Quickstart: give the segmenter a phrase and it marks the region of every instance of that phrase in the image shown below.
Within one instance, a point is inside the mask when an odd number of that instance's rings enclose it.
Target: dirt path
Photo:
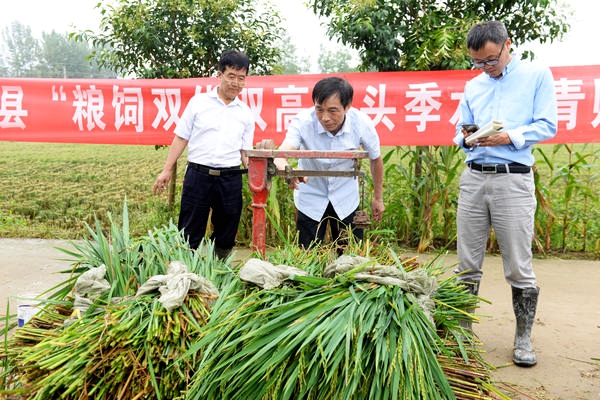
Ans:
[[[484,357],[488,363],[497,368],[493,374],[494,379],[508,386],[515,385],[513,399],[527,399],[534,398],[559,400],[600,400],[600,361],[591,360],[600,356],[600,261],[534,260],[534,267],[540,289],[539,303],[535,323],[531,333],[539,364],[531,368],[516,367],[512,362],[512,346],[515,326],[510,287],[504,280],[501,257],[489,256],[485,259],[484,272],[479,295],[491,303],[482,303],[477,313],[482,315],[480,323],[474,325],[474,330],[483,344]],[[448,255],[443,262],[449,265],[456,265],[456,255]]]
[[[535,268],[541,290],[538,311],[533,331],[533,340],[538,358],[538,365],[532,368],[525,369],[514,366],[511,361],[514,326],[510,289],[503,277],[500,257],[487,256],[485,266],[485,271],[479,295],[492,303],[482,303],[479,313],[483,315],[480,323],[474,325],[474,330],[483,343],[484,357],[489,363],[497,368],[493,374],[495,380],[502,383],[505,388],[512,388],[512,399],[593,400],[600,400],[600,362],[591,359],[600,357],[600,261],[535,260]],[[16,301],[13,296],[31,293],[36,294],[64,280],[64,275],[55,273],[69,268],[69,262],[62,260],[67,256],[54,247],[69,248],[69,243],[57,240],[23,239],[0,239],[0,315],[5,315],[8,299],[13,313],[16,308]],[[439,262],[450,265],[456,264],[456,256],[450,254]],[[421,255],[418,260],[425,261],[429,256]]]

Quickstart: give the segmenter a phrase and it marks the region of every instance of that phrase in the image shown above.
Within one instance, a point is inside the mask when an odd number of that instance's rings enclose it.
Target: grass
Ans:
[[[177,220],[185,155],[179,161],[176,202],[172,208],[167,203],[167,195],[154,196],[152,186],[163,165],[168,150],[145,146],[36,143],[3,142],[0,148],[0,173],[3,189],[0,193],[0,238],[21,238],[81,239],[87,235],[86,224],[94,225],[96,217],[105,230],[110,226],[108,216],[120,217],[123,204],[127,199],[132,236],[145,235],[148,230]],[[383,148],[382,153],[386,156],[385,200],[387,209],[383,220],[372,226],[371,234],[393,246],[430,251],[453,244],[455,232],[455,214],[458,178],[463,168],[464,156],[451,147],[428,148],[421,154],[413,148]],[[539,252],[594,258],[600,254],[600,209],[597,195],[600,191],[598,179],[598,149],[593,144],[572,146],[560,145],[538,145],[535,154],[539,173],[538,190],[539,206],[536,221],[536,247]],[[267,241],[275,245],[279,236],[294,236],[294,212],[291,192],[280,179],[274,179],[267,210],[271,218],[267,224]],[[245,204],[238,239],[239,245],[247,245],[251,242],[252,223],[251,196],[245,184]],[[416,165],[423,169],[420,175],[416,173]],[[370,202],[367,198],[363,206],[367,209]]]
[[[86,235],[85,222],[93,226],[95,217],[108,227],[107,214],[120,216],[124,201],[127,199],[132,225],[132,234],[143,235],[150,227],[163,225],[178,214],[166,206],[166,196],[159,197],[152,194],[152,186],[156,177],[161,170],[166,156],[166,149],[158,150],[148,146],[24,143],[3,142],[0,152],[0,172],[4,189],[0,195],[0,236],[15,238],[43,238],[80,239]]]

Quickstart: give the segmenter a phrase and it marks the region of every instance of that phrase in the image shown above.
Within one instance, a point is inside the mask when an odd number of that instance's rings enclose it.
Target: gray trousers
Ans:
[[[536,279],[532,264],[532,244],[534,224],[534,216],[536,208],[535,187],[533,173],[509,173],[487,174],[467,168],[461,175],[457,214],[457,249],[459,264],[455,272],[461,274],[461,279],[480,282],[483,272],[483,264],[490,228],[494,229],[503,262],[505,279],[510,285],[520,289],[536,287]]]

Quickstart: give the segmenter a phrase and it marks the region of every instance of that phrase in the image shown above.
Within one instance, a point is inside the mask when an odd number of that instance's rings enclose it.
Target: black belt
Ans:
[[[501,164],[485,164],[469,163],[468,166],[472,169],[481,172],[485,174],[508,173],[529,173],[532,167],[517,163]]]
[[[238,167],[226,167],[222,168],[216,167],[209,167],[204,165],[198,164],[192,162],[188,162],[188,166],[193,169],[200,172],[205,173],[212,176],[237,175],[246,173],[249,171],[246,169],[241,169]]]

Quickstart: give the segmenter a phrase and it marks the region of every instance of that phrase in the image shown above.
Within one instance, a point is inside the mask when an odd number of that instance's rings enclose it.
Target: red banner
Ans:
[[[147,80],[97,79],[24,79],[0,78],[0,141],[159,145],[171,144],[174,128],[186,104],[194,93],[211,90],[218,82],[215,78]],[[480,71],[431,71],[427,72],[385,72],[335,74],[345,78],[353,85],[355,92],[353,105],[367,113],[375,123],[383,145],[451,145],[458,116],[458,105],[466,81],[476,75]],[[291,119],[299,110],[312,106],[311,93],[313,85],[325,75],[306,75],[250,76],[241,97],[255,113],[256,123],[255,142],[269,138],[280,144]],[[559,132],[551,143],[575,143],[600,142],[600,66],[552,67],[558,103]]]

